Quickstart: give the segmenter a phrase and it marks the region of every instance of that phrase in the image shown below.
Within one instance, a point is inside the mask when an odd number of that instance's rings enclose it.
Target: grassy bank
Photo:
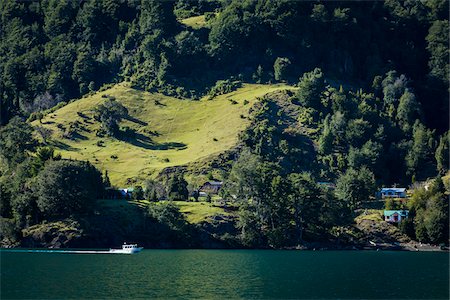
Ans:
[[[141,181],[154,175],[163,168],[182,165],[221,153],[233,147],[236,143],[238,134],[249,124],[248,111],[257,98],[274,91],[291,87],[284,85],[267,85],[247,84],[235,91],[209,100],[205,98],[198,101],[182,100],[155,93],[149,93],[133,89],[125,84],[118,84],[107,90],[73,102],[49,114],[42,121],[41,125],[38,120],[32,124],[49,128],[52,133],[50,142],[63,157],[81,160],[88,160],[102,170],[108,170],[111,182],[119,186]],[[93,109],[108,97],[113,97],[128,109],[130,117],[119,124],[123,128],[127,127],[132,134],[121,138],[98,137],[96,134],[101,124],[93,119]],[[64,133],[68,128],[77,128],[72,138],[65,138]]]

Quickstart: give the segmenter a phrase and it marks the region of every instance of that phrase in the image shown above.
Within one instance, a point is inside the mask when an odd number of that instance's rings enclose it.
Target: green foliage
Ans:
[[[252,76],[252,79],[257,83],[262,83],[264,79],[264,71],[261,65],[258,65],[258,66],[255,72]]]
[[[153,204],[153,203],[149,204],[148,209],[148,213],[150,217],[158,221],[159,223],[164,224],[173,230],[182,230],[186,226],[186,222],[178,207],[173,204],[174,203],[168,202],[170,203],[157,203]]]
[[[60,160],[62,161],[50,161],[39,174],[36,179],[35,190],[36,202],[39,209],[46,217],[64,217],[73,214],[88,212],[96,198],[101,195],[103,187],[101,173],[88,163],[84,162]]]
[[[242,83],[239,81],[234,81],[230,79],[226,80],[221,80],[217,81],[215,85],[212,87],[208,93],[210,99],[218,95],[229,93],[240,87]]]
[[[147,180],[146,179],[144,187],[145,186],[144,191],[145,189],[144,195],[145,199],[149,200],[150,201],[157,201],[160,199],[165,198],[167,194],[165,188],[163,184],[157,181],[151,180]]]
[[[225,194],[234,195],[240,206],[239,213],[238,227],[241,231],[240,238],[243,244],[249,246],[263,246],[268,245],[275,248],[290,245],[294,245],[304,242],[304,231],[319,233],[333,225],[345,221],[348,214],[342,204],[335,199],[333,195],[319,188],[309,173],[292,173],[285,177],[280,176],[280,168],[275,164],[261,159],[261,157],[245,150],[233,165],[230,175],[224,186]]]
[[[427,191],[423,188],[415,190],[414,194],[408,204],[410,211],[412,211],[412,218],[414,230],[414,234],[417,239],[422,242],[429,242],[435,244],[444,243],[448,243],[449,235],[449,204],[448,197],[444,195],[445,190],[441,177],[437,177]],[[410,228],[409,232],[412,236],[412,231]]]
[[[273,66],[274,70],[274,74],[275,80],[279,81],[287,79],[287,78],[289,74],[289,66],[291,65],[291,61],[287,58],[283,57],[278,57],[275,61]],[[258,69],[257,72],[258,74]]]
[[[105,102],[97,106],[95,110],[95,119],[101,122],[102,126],[102,130],[109,136],[117,136],[119,129],[118,123],[125,117],[128,115],[128,110],[119,102],[114,99],[107,99]]]
[[[430,59],[428,63],[430,70],[431,76],[435,77],[444,82],[448,84],[449,72],[449,63],[448,59],[449,53],[449,42],[446,36],[449,31],[449,25],[448,20],[435,20],[429,29],[428,34],[426,37],[427,45],[427,49],[431,55]]]
[[[36,147],[37,143],[32,134],[33,133],[33,129],[29,124],[22,121],[19,117],[15,117],[5,126],[0,129],[0,157],[4,159],[7,165],[12,167],[24,161],[27,156],[29,151],[33,151]]]
[[[333,145],[333,139],[334,139],[330,126],[330,114],[329,116],[328,114],[323,123],[323,128],[322,133],[319,139],[319,150],[321,154],[327,154],[331,153]]]
[[[144,191],[142,187],[143,186],[135,186],[132,194],[132,198],[135,200],[140,200],[144,199]]]
[[[439,140],[439,142],[435,155],[437,166],[437,168],[440,174],[445,174],[447,170],[448,172],[449,166],[449,157],[450,159],[449,144],[450,132],[445,132],[447,133],[443,134]]]
[[[210,194],[207,194],[205,201],[209,203],[213,202],[212,201],[212,198]]]
[[[406,164],[408,168],[408,174],[415,175],[416,179],[420,180],[425,178],[434,173],[435,168],[434,166],[435,160],[432,155],[434,152],[435,144],[434,146],[433,132],[425,127],[425,126],[418,121],[416,121],[413,127],[413,143],[406,157]]]
[[[174,173],[176,174],[172,174],[167,183],[167,193],[170,201],[171,200],[178,200],[187,201],[189,196],[189,193],[187,188],[188,184],[181,173]]]
[[[398,107],[397,112],[397,118],[400,125],[404,132],[410,132],[410,124],[413,124],[416,119],[418,119],[418,115],[420,110],[419,105],[414,94],[407,89],[406,89],[404,93],[400,98]]]
[[[382,156],[382,150],[383,148],[381,144],[370,140],[364,144],[361,149],[351,147],[348,154],[348,164],[351,168],[358,169],[365,166],[373,170],[379,169],[378,165],[382,159],[381,154]]]
[[[373,173],[365,167],[360,168],[362,169],[357,170],[353,169],[349,169],[344,173],[340,175],[336,183],[336,194],[337,198],[341,200],[346,202],[349,207],[353,210],[363,201],[367,201],[374,195],[375,189],[375,181]]]
[[[321,94],[325,87],[325,82],[323,74],[321,70],[317,68],[312,71],[308,73],[303,74],[298,84],[298,90],[296,94],[296,98],[300,101],[301,104],[307,107],[312,107],[317,109],[321,107]]]

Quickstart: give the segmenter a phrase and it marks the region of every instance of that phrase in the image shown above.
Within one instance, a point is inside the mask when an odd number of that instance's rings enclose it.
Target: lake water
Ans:
[[[145,250],[137,255],[113,255],[1,252],[1,299],[18,298],[48,299],[53,298],[124,298],[128,299],[145,298],[206,298],[210,299],[249,298],[330,298],[366,298],[389,299],[418,298],[449,299],[449,258],[448,253],[367,251],[281,251],[247,250]]]

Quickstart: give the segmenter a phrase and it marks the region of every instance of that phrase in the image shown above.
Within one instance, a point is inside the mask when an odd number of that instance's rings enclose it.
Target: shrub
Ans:
[[[142,186],[135,186],[132,194],[132,198],[135,200],[140,200],[144,199],[144,192]]]
[[[95,198],[101,195],[103,190],[102,179],[101,173],[93,166],[89,162],[63,160],[57,161],[49,160],[37,177],[34,189],[37,198],[36,202],[39,209],[45,216],[52,217],[64,217],[73,214],[86,212],[90,209],[94,202]]]
[[[185,226],[186,222],[183,216],[178,207],[171,203],[165,203],[157,204],[151,203],[148,208],[148,212],[149,216],[159,222],[159,223],[167,225],[170,229],[175,230],[181,230]]]
[[[242,82],[240,81],[224,80],[220,80],[216,82],[215,86],[211,88],[208,94],[209,95],[209,99],[211,99],[216,96],[232,92],[233,91],[242,86]]]
[[[168,181],[167,185],[167,189],[169,197],[169,200],[181,200],[185,201],[188,199],[189,193],[187,187],[187,183],[182,174],[175,174],[171,176],[171,177]]]

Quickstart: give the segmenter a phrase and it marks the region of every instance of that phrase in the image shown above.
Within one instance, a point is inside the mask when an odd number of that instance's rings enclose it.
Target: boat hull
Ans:
[[[143,250],[143,247],[137,247],[139,248],[122,249],[111,249],[110,248],[109,253],[114,254],[134,254],[139,252]]]

